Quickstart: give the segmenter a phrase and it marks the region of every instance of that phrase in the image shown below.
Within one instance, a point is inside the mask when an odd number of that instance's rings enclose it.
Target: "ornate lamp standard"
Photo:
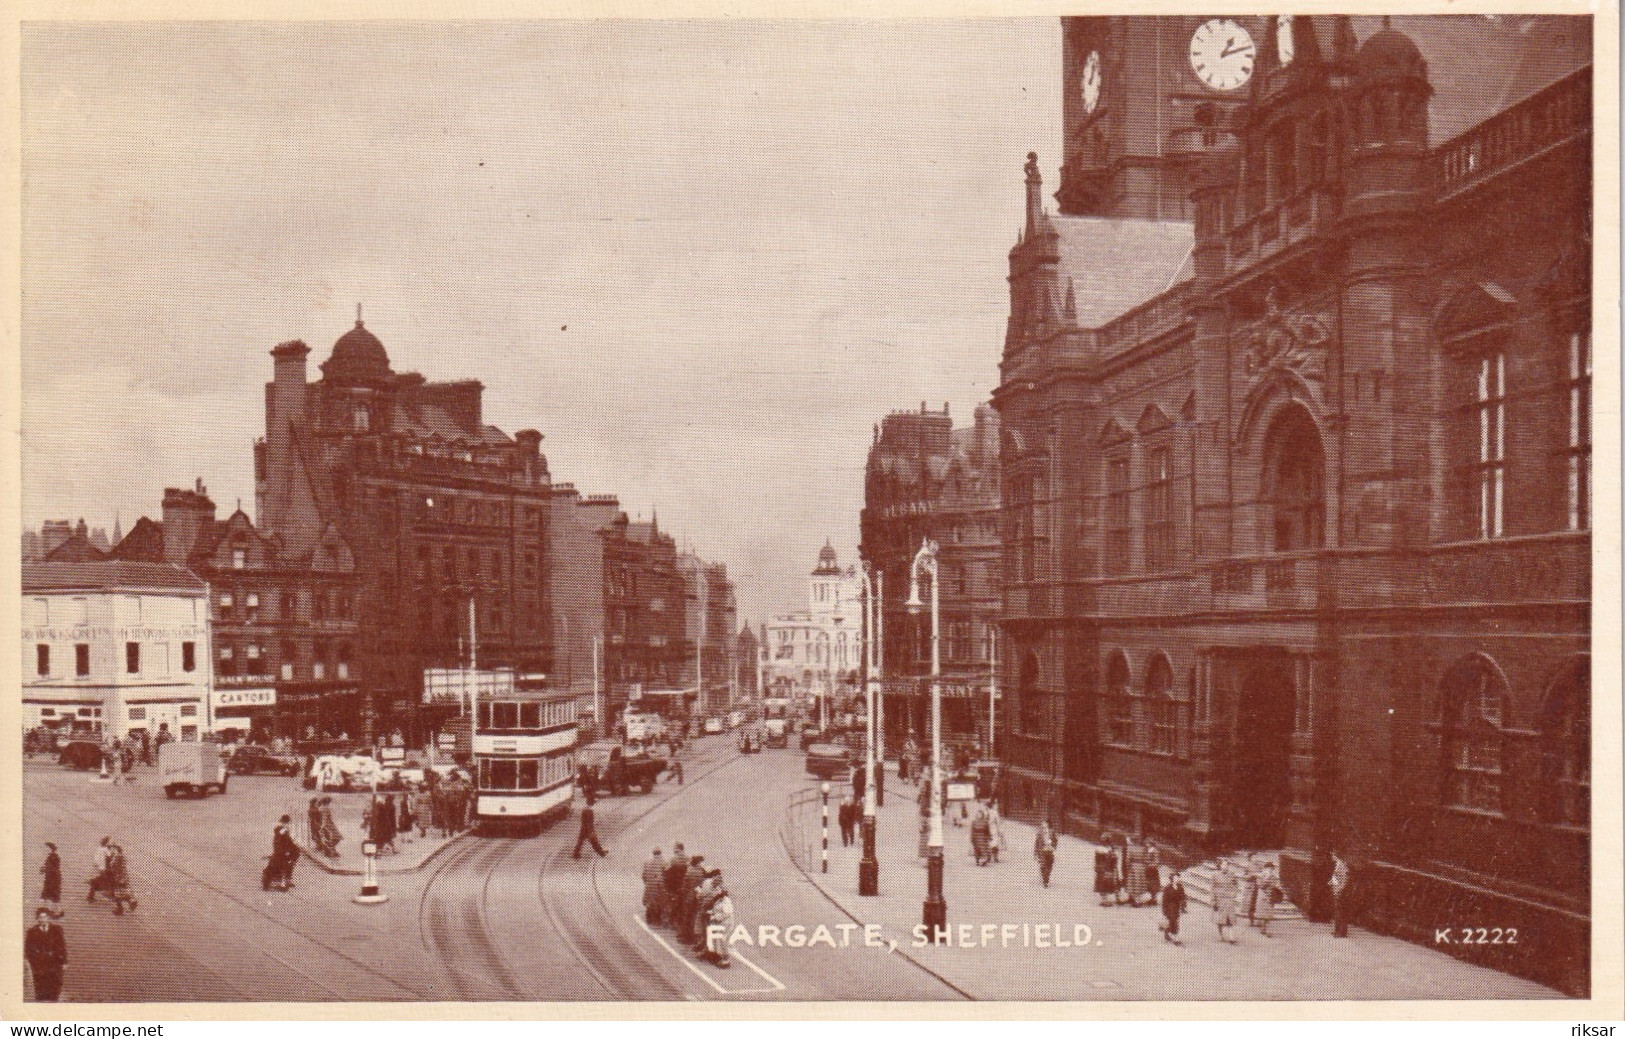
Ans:
[[[929,577],[931,585],[931,726],[932,756],[927,865],[928,891],[923,907],[923,923],[934,941],[938,928],[946,928],[947,908],[943,892],[944,856],[941,750],[940,585],[938,578],[938,547],[935,541],[924,540],[913,561],[911,569],[910,597],[906,605],[911,613],[918,613],[925,607],[920,597],[919,581],[922,571]]]
[[[869,563],[865,561],[862,572],[864,600],[864,667],[867,698],[867,723],[865,791],[862,824],[863,850],[859,865],[858,888],[860,896],[878,896],[879,863],[876,854],[876,700],[876,686],[880,679],[876,656],[876,622],[878,607],[874,587],[879,575],[872,580]]]

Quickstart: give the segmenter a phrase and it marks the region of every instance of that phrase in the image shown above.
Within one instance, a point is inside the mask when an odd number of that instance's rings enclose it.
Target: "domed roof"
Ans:
[[[1400,74],[1426,76],[1426,63],[1418,47],[1409,36],[1397,30],[1386,27],[1367,39],[1356,54],[1356,64],[1362,75]]]
[[[381,341],[364,327],[363,323],[359,318],[354,327],[335,342],[330,359],[321,365],[324,376],[338,379],[367,380],[388,377],[391,373],[388,356]]]
[[[839,574],[840,570],[837,564],[837,554],[830,543],[826,542],[825,546],[820,550],[817,567],[814,572],[815,575],[824,575]]]

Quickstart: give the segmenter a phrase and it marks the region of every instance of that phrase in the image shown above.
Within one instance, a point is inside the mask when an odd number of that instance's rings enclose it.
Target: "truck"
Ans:
[[[766,745],[770,747],[783,748],[788,747],[791,706],[789,699],[769,698],[763,701],[763,710],[765,738]]]
[[[578,785],[585,795],[594,796],[603,791],[618,795],[624,794],[635,788],[644,793],[650,792],[666,766],[664,759],[639,751],[632,751],[618,743],[600,741],[583,746],[576,754]]]
[[[217,743],[199,741],[172,741],[160,744],[158,759],[159,776],[167,797],[174,798],[181,795],[202,797],[214,790],[225,794],[229,778],[227,764]]]

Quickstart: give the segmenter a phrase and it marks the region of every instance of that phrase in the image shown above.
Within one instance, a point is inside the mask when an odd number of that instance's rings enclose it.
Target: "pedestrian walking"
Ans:
[[[1214,922],[1221,941],[1231,944],[1238,943],[1234,933],[1236,907],[1238,898],[1238,881],[1229,860],[1221,860],[1212,882],[1212,906]]]
[[[1173,873],[1169,878],[1161,893],[1162,909],[1164,920],[1162,929],[1165,940],[1176,945],[1182,945],[1179,935],[1180,918],[1185,911],[1187,899],[1179,873]]]
[[[291,815],[283,814],[274,829],[271,852],[267,859],[267,863],[262,873],[262,889],[267,891],[274,890],[285,891],[293,887],[292,874],[300,853],[291,833]]]
[[[1094,889],[1103,908],[1115,904],[1118,887],[1118,869],[1115,851],[1109,847],[1098,847],[1094,854]]]
[[[378,806],[378,821],[382,839],[379,842],[380,851],[387,848],[392,855],[398,851],[395,841],[397,821],[397,814],[394,794],[385,795],[382,802]]]
[[[856,841],[855,835],[858,813],[858,806],[854,799],[848,798],[841,803],[839,810],[839,823],[843,846],[852,846]]]
[[[1003,844],[1002,820],[999,810],[997,797],[989,800],[988,817],[990,840],[989,847],[992,861],[997,864]]]
[[[1250,927],[1256,926],[1259,874],[1260,870],[1256,858],[1250,858],[1244,871],[1239,878],[1238,916],[1245,915]]]
[[[668,772],[669,778],[674,779],[680,786],[684,785],[685,779],[683,763],[677,749],[674,747],[668,762]]]
[[[323,795],[320,800],[321,822],[321,848],[324,854],[330,858],[335,858],[339,856],[338,846],[342,840],[342,835],[336,824],[333,814],[331,795]]]
[[[973,858],[977,866],[981,867],[987,865],[991,861],[990,848],[990,828],[985,810],[979,809],[970,827],[971,842]]]
[[[103,873],[105,888],[114,902],[114,915],[122,915],[127,908],[132,911],[137,907],[138,903],[131,890],[127,862],[121,847],[115,843],[108,843],[107,848],[106,865]]]
[[[36,912],[35,925],[27,929],[24,940],[24,954],[34,981],[35,1001],[56,1002],[60,996],[67,957],[65,935],[61,926],[53,921],[51,910],[42,906]]]
[[[734,906],[727,889],[722,887],[711,905],[705,929],[704,958],[721,967],[728,967],[731,963],[728,950],[728,937],[733,928],[734,916]]]
[[[1055,833],[1047,819],[1040,822],[1035,838],[1034,853],[1039,869],[1042,885],[1047,888],[1050,883],[1058,843]]]
[[[1144,882],[1154,902],[1163,885],[1158,848],[1148,839],[1145,844],[1143,870],[1144,868]]]
[[[404,842],[410,842],[414,819],[412,808],[413,796],[412,788],[408,785],[401,793],[397,801],[396,835]]]
[[[646,922],[652,925],[660,925],[664,916],[666,897],[666,880],[665,873],[667,866],[660,849],[656,848],[642,869],[642,878],[644,887],[643,896]]]
[[[427,837],[429,831],[433,825],[433,793],[426,782],[420,788],[413,800],[413,809],[414,817],[420,839]]]
[[[600,857],[606,857],[607,853],[601,845],[595,830],[595,811],[589,802],[581,808],[578,836],[573,852],[573,857],[579,860],[583,844],[589,844]]]
[[[1160,886],[1153,888],[1147,887],[1146,855],[1144,845],[1132,840],[1127,844],[1127,856],[1122,865],[1128,903],[1133,907],[1148,903],[1141,900],[1148,899],[1150,904],[1155,904]]]
[[[1275,915],[1277,905],[1284,900],[1284,894],[1279,882],[1279,877],[1273,862],[1266,862],[1259,877],[1256,901],[1256,918],[1259,931],[1264,937],[1271,937],[1268,928]]]
[[[112,842],[110,836],[103,836],[93,856],[94,873],[89,882],[89,889],[86,902],[94,902],[98,893],[112,893],[108,872],[108,867],[112,854]]]
[[[39,871],[43,877],[40,898],[42,903],[46,903],[53,917],[60,918],[62,914],[60,905],[61,899],[61,861],[55,843],[47,841],[45,845],[48,850],[46,858]]]
[[[1328,882],[1333,902],[1333,937],[1338,938],[1348,938],[1348,925],[1346,913],[1346,896],[1350,882],[1350,870],[1348,864],[1334,851],[1332,855],[1332,871]]]

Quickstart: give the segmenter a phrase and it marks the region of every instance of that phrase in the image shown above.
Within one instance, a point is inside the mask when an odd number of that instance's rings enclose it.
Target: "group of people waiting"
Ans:
[[[703,855],[688,855],[682,842],[676,842],[669,860],[656,848],[642,870],[645,919],[652,926],[670,925],[678,941],[689,947],[702,959],[724,967],[729,965],[726,936],[733,926],[734,906],[723,881],[721,869],[706,866]]]
[[[1094,889],[1102,907],[1117,905],[1139,906],[1156,904],[1163,886],[1159,851],[1154,843],[1148,840],[1142,842],[1129,835],[1109,831],[1101,836],[1101,845],[1094,854]]]
[[[445,779],[430,771],[421,783],[408,785],[406,789],[395,793],[373,794],[364,805],[360,822],[360,832],[377,847],[378,852],[396,853],[411,840],[415,829],[419,838],[426,838],[435,830],[443,839],[467,829],[472,823],[475,792],[471,782],[456,771]],[[308,845],[316,852],[330,858],[337,858],[343,837],[334,817],[333,796],[326,794],[310,797],[307,807]]]

